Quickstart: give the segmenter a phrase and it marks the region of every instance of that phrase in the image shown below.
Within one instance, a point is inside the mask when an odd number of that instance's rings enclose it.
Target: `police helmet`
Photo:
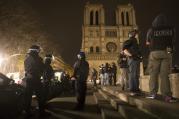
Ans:
[[[134,37],[135,37],[137,33],[136,30],[132,30],[134,31],[130,31],[128,34],[129,38]]]
[[[84,52],[79,52],[79,54],[77,56],[78,59],[85,59],[86,57]]]
[[[51,54],[47,54],[46,53],[45,58],[44,60],[46,64],[50,64],[53,59],[53,55]]]
[[[36,45],[32,45],[29,49],[29,52],[35,52],[39,53],[40,51],[40,46]]]
[[[45,58],[50,59],[52,59],[52,54],[47,54],[46,53]]]

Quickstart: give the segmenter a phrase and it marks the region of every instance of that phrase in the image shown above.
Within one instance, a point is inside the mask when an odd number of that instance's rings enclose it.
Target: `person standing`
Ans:
[[[109,73],[109,64],[107,63],[105,63],[104,70],[104,83],[105,87],[107,85],[109,85],[109,77],[110,79],[109,75],[110,71]]]
[[[129,38],[128,40],[124,42],[123,47],[124,54],[128,57],[128,61],[129,71],[128,75],[129,77],[129,90],[131,93],[131,95],[135,95],[139,93],[140,89],[139,91],[139,83],[140,69],[140,65],[141,55],[138,42],[136,38],[135,39],[136,33],[135,29],[134,31],[129,32]]]
[[[40,48],[40,47],[36,45],[32,45],[29,50],[29,52],[28,52],[24,62],[25,76],[26,81],[25,96],[25,107],[26,115],[27,117],[31,116],[31,102],[33,93],[35,93],[35,94],[37,97],[39,108],[39,112],[40,116],[46,116],[47,113],[45,113],[44,108],[45,104],[45,100],[43,96],[43,87],[40,79],[43,73],[44,67],[43,59],[39,56]]]
[[[117,68],[115,63],[113,61],[111,68],[111,73],[113,85],[116,86],[116,80]]]
[[[112,79],[112,68],[110,64],[108,66],[108,85],[110,85],[111,86],[113,82]]]
[[[119,56],[118,63],[119,68],[120,66],[121,80],[122,90],[127,90],[129,85],[128,84],[128,69],[129,71],[128,67],[127,58],[125,54],[124,55],[124,51],[121,51]]]
[[[97,73],[98,73],[96,69],[94,68],[92,68],[91,75],[92,80],[95,88],[96,84],[97,85],[96,81],[97,79]]]
[[[85,105],[85,101],[87,86],[87,80],[89,72],[89,65],[87,61],[86,60],[85,54],[84,52],[80,52],[77,56],[78,60],[75,62],[74,67],[74,71],[73,78],[74,76],[76,80],[74,81],[76,81],[75,84],[76,92],[77,100],[77,104],[75,108],[75,110],[83,110]]]
[[[164,100],[167,102],[173,102],[177,101],[172,97],[172,94],[170,86],[169,76],[171,65],[172,56],[171,55],[173,46],[174,32],[174,28],[171,26],[169,24],[165,15],[161,14],[154,19],[154,20],[152,24],[152,28],[149,29],[147,33],[147,38],[146,43],[150,48],[149,62],[149,66],[150,82],[149,80],[150,95],[146,97],[148,98],[155,99],[157,95],[158,89],[158,76],[160,76],[161,82],[161,93],[164,97]]]
[[[44,61],[45,65],[43,75],[43,79],[44,93],[44,99],[45,97],[47,102],[47,100],[49,97],[48,98],[49,94],[49,89],[51,81],[54,77],[54,71],[51,65],[52,59],[52,55],[51,54],[47,54],[45,57]]]
[[[100,81],[100,85],[103,86],[105,85],[104,78],[104,65],[103,63],[100,67],[99,65],[99,73]]]

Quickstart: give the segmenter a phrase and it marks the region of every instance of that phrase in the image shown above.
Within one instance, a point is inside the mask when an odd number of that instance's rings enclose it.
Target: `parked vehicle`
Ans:
[[[8,118],[17,116],[18,115],[22,112],[23,108],[24,96],[24,88],[20,85],[15,83],[14,80],[11,79],[5,76],[4,74],[0,73],[0,118],[4,118],[4,117]]]

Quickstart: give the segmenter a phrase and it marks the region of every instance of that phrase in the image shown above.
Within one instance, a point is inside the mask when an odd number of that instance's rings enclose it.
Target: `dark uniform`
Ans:
[[[104,85],[105,84],[104,79],[104,67],[103,63],[100,67],[99,65],[99,75],[100,81],[100,85]]]
[[[141,55],[138,42],[136,38],[135,39],[135,35],[136,34],[132,33],[136,31],[131,31],[133,32],[129,33],[129,37],[130,37],[129,40],[125,41],[123,45],[123,50],[126,50],[132,55],[128,57],[128,61],[129,71],[128,75],[129,77],[129,89],[130,91],[135,93],[139,91],[139,84],[140,68],[140,61]],[[131,34],[133,35],[130,36],[130,33]]]
[[[38,55],[39,51],[39,46],[33,45],[29,50],[29,52],[26,57],[24,62],[25,72],[26,85],[25,96],[25,110],[28,116],[29,113],[30,115],[31,102],[33,93],[35,93],[37,97],[38,101],[40,114],[43,114],[44,112],[44,104],[45,104],[43,96],[43,87],[40,79],[43,73],[44,66],[43,59]]]
[[[85,59],[85,54],[82,52],[81,51],[78,55],[78,59],[75,63],[74,66],[74,75],[73,75],[76,79],[75,85],[77,98],[77,104],[75,109],[78,110],[82,110],[84,109],[85,101],[87,86],[87,79],[89,71],[89,65],[87,61]]]
[[[67,72],[63,72],[62,74],[61,81],[63,93],[67,93],[71,90],[70,87],[70,79],[69,81],[70,77]]]
[[[47,101],[48,97],[49,95],[50,97],[49,90],[51,81],[54,77],[54,71],[51,65],[52,57],[52,55],[46,55],[45,60],[45,65],[43,75],[43,79],[44,93],[44,99],[45,97]]]
[[[128,72],[129,74],[128,68],[128,64],[126,54],[125,56],[123,51],[122,51],[119,56],[118,61],[118,65],[120,69],[121,79],[122,90],[127,90],[128,88]]]
[[[112,74],[112,68],[110,64],[109,63],[108,72],[108,81],[109,85],[112,85],[113,81],[113,80],[112,77],[113,79]]]
[[[110,79],[109,74],[110,76],[110,71],[109,64],[107,63],[105,63],[104,70],[104,80],[103,78],[104,85],[109,85],[110,81],[109,82]]]
[[[165,101],[171,101],[172,98],[171,97],[172,95],[170,87],[169,75],[170,71],[171,63],[171,53],[170,53],[173,46],[174,33],[174,29],[167,23],[167,20],[165,15],[160,15],[156,17],[152,24],[152,28],[149,29],[147,35],[147,39],[146,44],[149,45],[150,49],[149,64],[148,66],[150,75],[150,80],[149,85],[151,94],[151,98],[156,98],[156,95],[158,91],[158,77],[160,74],[161,82],[161,91],[162,95],[166,97]]]
[[[115,87],[116,83],[116,80],[117,68],[115,64],[116,63],[112,63],[111,72],[113,84]]]
[[[91,77],[93,81],[94,85],[95,86],[96,86],[97,74],[98,73],[94,67],[92,70],[92,77]]]

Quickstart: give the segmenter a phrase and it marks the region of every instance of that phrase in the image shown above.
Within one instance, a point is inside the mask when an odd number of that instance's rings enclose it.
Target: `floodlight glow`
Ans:
[[[4,59],[0,53],[0,65],[3,63]]]
[[[55,72],[55,74],[54,74],[58,81],[61,81],[62,73],[63,72]]]

